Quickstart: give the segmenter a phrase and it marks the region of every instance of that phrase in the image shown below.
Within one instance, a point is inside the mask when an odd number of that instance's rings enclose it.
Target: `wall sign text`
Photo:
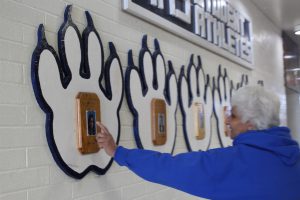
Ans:
[[[144,19],[192,42],[211,51],[229,59],[248,68],[252,68],[252,33],[251,22],[247,19],[226,0],[123,0],[123,9],[128,12]]]

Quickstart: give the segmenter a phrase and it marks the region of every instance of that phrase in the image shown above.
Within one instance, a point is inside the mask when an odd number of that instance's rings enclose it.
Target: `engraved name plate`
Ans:
[[[96,93],[79,92],[76,98],[77,121],[77,146],[79,151],[83,154],[95,153],[99,151],[99,148],[97,144],[95,136],[97,132],[97,130],[96,121],[100,121],[100,101]]]
[[[203,104],[201,103],[196,102],[194,103],[193,104],[193,108],[194,120],[194,128],[195,132],[194,133],[197,140],[201,140],[205,138],[205,118]]]
[[[152,99],[151,104],[151,119],[152,137],[152,141],[154,145],[162,145],[166,143],[167,137],[167,123],[166,106],[165,101],[161,99]]]

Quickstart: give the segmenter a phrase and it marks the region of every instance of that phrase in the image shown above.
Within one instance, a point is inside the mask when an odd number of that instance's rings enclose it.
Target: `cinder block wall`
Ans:
[[[251,16],[253,25],[254,59],[255,70],[250,71],[226,59],[186,41],[142,20],[121,11],[121,1],[117,0],[9,0],[1,0],[0,5],[0,160],[0,200],[61,200],[70,199],[83,200],[87,199],[108,200],[165,200],[170,199],[177,200],[200,199],[172,189],[143,181],[125,168],[120,168],[115,163],[105,176],[98,176],[91,173],[82,180],[74,180],[65,175],[57,166],[52,157],[47,145],[44,128],[45,124],[45,115],[38,106],[34,97],[30,78],[31,56],[37,41],[37,27],[41,22],[45,25],[48,42],[57,50],[57,32],[63,20],[64,9],[67,4],[73,4],[72,18],[82,32],[87,22],[83,11],[87,10],[91,12],[96,27],[100,34],[105,50],[105,59],[108,55],[108,42],[112,41],[115,45],[125,71],[127,63],[127,51],[132,48],[136,60],[140,49],[142,36],[147,33],[150,47],[153,51],[153,39],[158,37],[165,60],[172,60],[178,76],[181,65],[187,65],[191,54],[200,55],[206,72],[215,75],[219,64],[227,68],[232,78],[238,81],[242,73],[249,74],[251,84],[259,80],[264,80],[265,86],[276,91],[281,97],[283,103],[285,104],[285,95],[283,81],[282,41],[279,30],[248,0],[243,1],[235,0],[231,2],[240,5]],[[136,147],[133,137],[132,127],[132,117],[125,99],[121,111],[121,145],[130,148]],[[187,152],[183,138],[181,113],[178,108],[177,117],[178,123],[175,153]],[[219,147],[214,124],[213,131],[212,147]],[[282,109],[282,119],[285,124],[285,105]]]

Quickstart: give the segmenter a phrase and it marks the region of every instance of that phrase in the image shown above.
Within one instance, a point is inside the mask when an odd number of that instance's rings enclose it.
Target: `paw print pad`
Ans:
[[[155,49],[153,53],[149,50],[147,43],[147,36],[144,36],[142,42],[142,47],[139,56],[139,67],[135,67],[132,56],[132,50],[128,54],[128,67],[125,74],[125,88],[128,105],[134,117],[133,123],[135,140],[138,147],[144,149],[149,149],[164,152],[172,153],[174,148],[176,133],[176,118],[175,116],[177,104],[177,83],[176,76],[170,61],[168,63],[168,73],[167,71],[164,58],[161,52],[158,40],[155,39],[154,43]]]
[[[212,104],[212,96],[211,89],[209,83],[210,79],[208,75],[206,77],[203,70],[200,56],[197,57],[198,63],[199,64],[195,65],[193,54],[190,59],[190,62],[187,68],[187,76],[185,76],[184,67],[182,67],[179,78],[179,82],[178,86],[179,90],[179,103],[183,117],[183,130],[184,136],[188,150],[190,151],[207,150],[209,146],[211,138],[211,128]]]
[[[77,127],[76,97],[80,94],[94,94],[93,98],[97,100],[99,104],[100,110],[90,111],[85,112],[89,118],[99,119],[106,125],[116,141],[118,142],[120,135],[120,127],[119,112],[123,96],[123,80],[121,64],[113,43],[109,43],[110,54],[105,63],[102,43],[99,34],[95,28],[90,14],[86,11],[87,25],[81,36],[77,27],[73,22],[71,16],[71,6],[67,6],[65,12],[64,21],[58,33],[58,47],[59,55],[48,43],[45,36],[44,26],[40,25],[38,32],[38,43],[32,55],[32,67],[31,72],[33,89],[38,103],[46,115],[46,134],[49,147],[54,159],[60,168],[67,174],[72,177],[79,179],[84,177],[90,170],[100,175],[105,174],[112,163],[112,159],[103,150],[99,149],[91,153],[83,154],[78,150]],[[95,125],[89,128],[88,133],[93,137],[96,132]],[[98,118],[96,117],[95,113],[100,113]]]

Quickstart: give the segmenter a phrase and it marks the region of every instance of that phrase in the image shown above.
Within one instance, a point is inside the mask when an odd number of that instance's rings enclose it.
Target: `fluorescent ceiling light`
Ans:
[[[297,24],[294,28],[294,34],[296,35],[300,35],[300,23],[298,26]]]
[[[285,69],[286,72],[299,71],[300,71],[300,68],[295,68],[291,69]]]
[[[297,57],[295,55],[287,54],[288,55],[284,55],[284,59],[291,59]]]

